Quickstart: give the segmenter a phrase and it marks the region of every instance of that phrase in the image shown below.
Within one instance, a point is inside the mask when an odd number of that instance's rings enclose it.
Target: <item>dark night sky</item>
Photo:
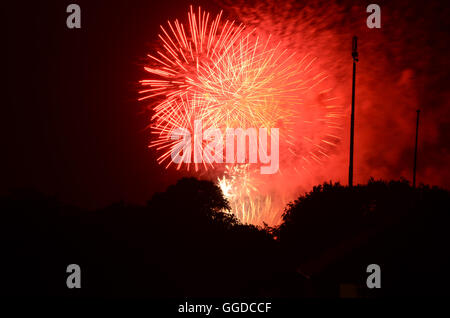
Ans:
[[[145,128],[148,123],[148,115],[144,111],[145,105],[137,101],[138,81],[143,76],[141,64],[158,32],[159,25],[165,23],[168,17],[179,17],[184,15],[191,1],[95,1],[23,1],[1,5],[7,19],[7,59],[3,61],[6,71],[7,98],[2,103],[2,172],[0,190],[18,187],[30,187],[46,193],[58,195],[63,201],[89,207],[101,206],[121,199],[134,202],[143,202],[155,191],[163,189],[177,179],[178,175],[172,175],[156,164],[155,156],[146,146],[149,140]],[[81,6],[83,28],[70,30],[66,26],[66,6],[74,2]],[[442,142],[448,144],[448,125],[446,131],[441,134]]]
[[[174,8],[170,2],[122,1],[113,5],[111,1],[78,1],[82,14],[82,28],[70,30],[66,26],[66,6],[73,1],[30,1],[11,5],[3,9],[8,18],[7,61],[7,100],[3,104],[3,146],[3,157],[2,190],[13,187],[32,187],[50,194],[56,194],[66,201],[88,206],[105,204],[117,199],[142,200],[172,180],[157,166],[151,152],[147,148],[148,132],[144,130],[149,116],[141,113],[145,105],[137,102],[137,82],[142,74],[140,62],[148,50],[148,43],[157,32],[159,26]],[[185,11],[184,5],[180,11]]]

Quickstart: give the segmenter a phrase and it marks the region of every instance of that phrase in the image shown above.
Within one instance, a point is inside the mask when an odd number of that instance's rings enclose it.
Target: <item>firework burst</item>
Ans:
[[[150,127],[155,137],[149,145],[160,153],[158,163],[165,163],[167,168],[171,163],[170,155],[180,142],[171,138],[175,129],[184,128],[193,131],[194,121],[201,120],[205,128],[218,128],[223,132],[228,128],[280,128],[280,173],[292,174],[292,170],[301,173],[307,171],[309,166],[320,164],[339,140],[339,119],[341,115],[326,81],[327,75],[315,67],[315,58],[306,54],[301,55],[283,45],[276,39],[255,29],[248,30],[241,24],[222,19],[222,13],[211,19],[210,14],[199,8],[197,12],[191,7],[188,16],[188,27],[178,21],[168,22],[166,27],[161,26],[160,43],[162,48],[149,57],[149,64],[144,68],[151,77],[140,82],[143,87],[140,100],[151,99],[153,114]],[[260,224],[264,221],[271,224],[277,223],[283,205],[273,205],[274,199],[269,193],[260,192],[263,186],[249,165],[218,167],[211,164],[203,164],[204,169],[213,168],[220,175],[218,183],[231,204],[234,212],[244,222]],[[201,167],[196,164],[195,171]],[[177,169],[183,166],[179,163]]]
[[[278,212],[272,202],[273,198],[270,194],[261,193],[260,189],[262,185],[258,178],[259,172],[251,167],[249,164],[240,165],[226,166],[223,176],[217,179],[217,184],[221,189],[226,199],[230,202],[231,210],[242,222],[261,225],[264,223],[273,224],[277,224],[280,220],[281,213]]]

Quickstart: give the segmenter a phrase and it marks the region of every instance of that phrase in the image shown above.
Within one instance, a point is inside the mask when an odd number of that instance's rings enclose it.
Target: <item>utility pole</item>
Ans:
[[[414,161],[413,174],[413,188],[417,187],[416,186],[416,171],[417,159],[418,137],[419,123],[420,109],[418,109],[417,112],[416,126],[415,143]]]
[[[357,37],[355,36],[353,37],[352,46],[353,68],[352,91],[352,97],[351,116],[350,139],[350,147],[349,170],[349,182],[348,180],[349,187],[353,187],[353,163],[354,141],[354,131],[355,109],[355,86],[356,66],[356,62],[358,62],[357,41]]]

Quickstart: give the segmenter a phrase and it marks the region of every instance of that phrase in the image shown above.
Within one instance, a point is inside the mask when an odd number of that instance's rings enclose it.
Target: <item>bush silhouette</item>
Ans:
[[[367,264],[377,263],[383,270],[382,289],[378,291],[364,291],[362,296],[448,294],[445,287],[449,280],[446,272],[450,264],[448,256],[449,192],[441,189],[422,186],[414,190],[405,180],[385,182],[371,179],[367,184],[349,188],[336,183],[323,183],[291,203],[286,208],[281,225],[271,228],[242,224],[229,211],[229,205],[217,186],[210,182],[185,177],[163,192],[155,194],[143,207],[120,202],[99,210],[89,211],[62,204],[55,197],[48,197],[30,190],[20,189],[0,198],[3,281],[2,295],[37,295],[77,297],[160,297],[195,296],[315,296],[338,297],[340,284],[348,282],[364,288]],[[66,266],[73,263],[80,265],[82,272],[82,289],[69,291],[66,286]]]
[[[416,189],[412,188],[406,180],[392,181],[388,182],[371,179],[367,185],[359,185],[352,188],[343,186],[338,183],[327,183],[314,187],[313,190],[289,204],[283,215],[283,223],[273,231],[286,253],[291,255],[291,259],[298,271],[318,282],[324,281],[326,285],[319,294],[324,296],[337,295],[338,284],[350,282],[362,287],[366,286],[365,280],[368,275],[365,271],[368,264],[379,263],[384,270],[385,288],[377,292],[386,295],[414,295],[443,293],[448,294],[444,289],[441,276],[450,264],[446,251],[450,236],[445,228],[449,224],[450,196],[448,191],[423,185]],[[438,267],[443,271],[436,272]]]

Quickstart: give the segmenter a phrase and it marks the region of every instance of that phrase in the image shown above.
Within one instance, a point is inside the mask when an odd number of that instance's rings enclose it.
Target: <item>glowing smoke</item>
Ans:
[[[430,55],[438,49],[449,50],[439,38],[439,30],[445,29],[446,11],[433,2],[424,7],[407,2],[380,4],[382,8],[382,30],[371,30],[366,27],[365,20],[367,16],[364,5],[356,5],[351,2],[307,1],[300,3],[293,1],[258,1],[237,1],[222,3],[226,13],[245,25],[245,37],[253,41],[257,36],[265,40],[270,36],[270,43],[282,50],[286,49],[298,56],[314,60],[312,73],[327,76],[326,84],[318,90],[309,91],[300,98],[304,105],[318,105],[336,107],[335,113],[336,125],[323,125],[321,129],[307,129],[305,125],[291,125],[289,139],[295,141],[290,149],[295,151],[293,156],[284,160],[279,174],[267,177],[253,174],[248,167],[222,169],[217,171],[219,182],[228,198],[234,200],[237,213],[242,220],[260,224],[264,221],[270,224],[276,223],[285,203],[315,184],[328,180],[346,182],[348,159],[348,120],[343,121],[340,117],[341,108],[349,109],[351,81],[351,58],[350,53],[351,37],[356,33],[359,37],[360,59],[357,76],[357,101],[355,149],[355,182],[365,182],[369,177],[388,178],[409,177],[411,172],[415,109],[421,107],[424,111],[420,138],[419,167],[419,180],[449,187],[450,177],[446,168],[450,153],[449,146],[444,143],[449,120],[448,93],[442,81],[445,77],[444,70],[448,70],[447,59],[436,59]],[[313,163],[301,166],[300,155],[321,149],[313,146],[316,142],[302,142],[309,138],[308,133],[313,135],[316,141],[325,135],[337,137],[329,140],[333,143],[315,160],[313,155],[305,158]],[[437,16],[435,20],[416,19],[412,22],[410,17],[421,15]],[[313,116],[314,112],[304,112],[315,119],[324,118],[323,114]],[[247,171],[245,177],[239,177],[243,170]],[[248,211],[248,206],[258,207]],[[325,122],[316,119],[315,124]],[[239,192],[240,200],[234,199]],[[323,132],[331,127],[333,131]],[[292,151],[282,151],[286,155]],[[432,69],[433,75],[427,74]],[[258,210],[262,212],[255,216]]]
[[[160,40],[164,50],[157,52],[158,56],[150,55],[151,64],[145,68],[152,78],[140,81],[147,88],[141,91],[142,99],[159,98],[154,104],[154,114],[151,127],[157,137],[150,145],[161,152],[159,162],[167,161],[170,166],[170,155],[180,142],[171,138],[173,130],[186,127],[192,131],[194,120],[202,120],[205,127],[228,128],[279,128],[281,132],[280,153],[280,175],[289,175],[300,180],[311,174],[311,170],[328,158],[330,152],[338,145],[342,129],[341,109],[329,86],[326,73],[316,64],[316,57],[305,52],[301,54],[283,45],[280,39],[273,39],[271,34],[262,32],[257,29],[245,30],[243,26],[235,26],[234,22],[221,20],[221,13],[210,22],[209,14],[199,8],[195,14],[192,8],[188,16],[189,28],[177,21],[168,23],[169,32],[161,26]],[[228,167],[213,167],[219,176],[219,183],[230,201],[234,211],[243,222],[276,224],[279,220],[283,205],[288,202],[281,200],[278,191],[270,187],[267,177],[259,176],[249,165]],[[192,155],[186,152],[182,156]],[[277,179],[281,176],[270,176]]]
[[[371,177],[389,179],[404,177],[411,180],[416,109],[422,109],[421,126],[419,137],[419,181],[449,187],[450,173],[446,163],[450,160],[450,145],[448,141],[450,123],[449,84],[449,46],[447,41],[449,25],[449,7],[438,1],[412,3],[408,1],[377,1],[382,10],[382,29],[369,29],[366,25],[366,7],[369,3],[349,1],[268,1],[221,1],[222,6],[248,26],[255,27],[283,40],[283,44],[294,49],[300,54],[308,53],[319,58],[317,62],[327,73],[340,105],[345,107],[347,116],[350,109],[351,77],[351,37],[358,34],[360,59],[357,69],[355,146],[355,182],[364,183]],[[348,160],[348,120],[346,120],[344,137],[341,146],[323,166],[313,172],[310,180],[289,177],[280,179],[280,193],[285,194],[287,188],[302,191],[308,190],[314,184],[329,180],[347,182]]]

